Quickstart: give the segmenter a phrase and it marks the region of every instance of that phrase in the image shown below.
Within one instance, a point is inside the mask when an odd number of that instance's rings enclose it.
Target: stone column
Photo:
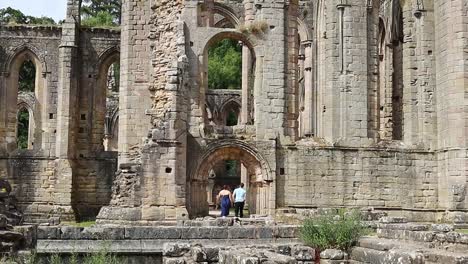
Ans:
[[[73,160],[77,154],[74,151],[75,142],[74,134],[77,129],[76,122],[78,99],[78,50],[79,40],[80,10],[81,1],[75,0],[68,0],[67,9],[67,16],[62,26],[62,39],[59,48],[59,69],[58,92],[56,150],[56,162],[57,180],[55,184],[55,205],[64,208],[69,218],[74,218],[72,208],[72,194],[73,190],[72,183],[74,165]]]
[[[256,77],[254,89],[255,97],[255,122],[257,139],[272,139],[285,136],[289,130],[287,124],[292,116],[288,116],[289,99],[293,99],[286,75],[288,68],[288,64],[286,56],[280,56],[277,54],[287,54],[286,43],[288,41],[285,35],[287,24],[285,15],[286,1],[267,2],[257,3],[255,6],[256,11],[255,22],[262,22],[267,24],[269,28],[274,27],[274,30],[269,30],[262,40],[263,50],[259,49],[255,50],[256,60]],[[297,123],[297,118],[290,124],[293,125]],[[293,62],[297,67],[297,62]]]
[[[241,124],[244,125],[250,123],[249,120],[250,112],[249,114],[250,109],[249,104],[250,95],[249,84],[249,78],[251,59],[251,54],[249,48],[245,45],[243,45],[242,50],[242,94],[241,101],[242,99],[241,116]]]
[[[368,12],[366,0],[334,0],[332,1],[323,1],[322,10],[326,10],[326,15],[319,20],[319,27],[320,33],[318,47],[318,64],[319,69],[318,76],[318,90],[320,94],[320,135],[331,141],[336,142],[341,145],[354,146],[360,146],[363,142],[367,142],[368,109],[368,41],[367,22]]]
[[[148,35],[153,35],[156,33],[150,31],[148,21],[151,14],[150,1],[127,0],[122,3],[121,47],[120,58],[121,73],[119,99],[119,140],[118,144],[119,154],[119,164],[126,163],[134,163],[139,162],[142,143],[146,137],[151,126],[150,117],[146,114],[146,110],[151,107],[151,100],[149,88],[150,62],[148,58],[151,56],[149,45]]]
[[[430,3],[425,1],[427,10],[420,10],[424,6],[418,6],[417,1],[406,1],[402,7],[403,11],[403,18],[405,26],[403,30],[404,38],[402,55],[403,65],[403,97],[402,102],[403,106],[403,141],[409,145],[417,145],[427,147],[435,146],[435,125],[436,121],[435,114],[435,103],[433,99],[433,95],[435,91],[433,74],[432,71],[434,60],[432,53],[434,49],[434,17]],[[441,23],[444,24],[449,21],[443,19],[443,7],[437,9],[442,12],[439,17]],[[446,7],[455,11],[457,4],[452,7]],[[458,37],[452,32],[455,42]],[[445,36],[441,36],[441,42],[445,40]],[[453,18],[461,16],[456,13]],[[452,29],[452,24],[447,23],[451,27]],[[453,100],[449,105],[453,105]],[[442,6],[446,6],[445,2]]]
[[[303,41],[305,58],[304,65],[304,85],[305,89],[304,100],[304,108],[303,115],[304,113],[303,122],[303,135],[310,138],[314,133],[313,120],[314,120],[313,116],[314,112],[314,93],[312,85],[313,72],[312,71],[312,41]]]
[[[368,65],[367,46],[368,39],[367,34],[367,19],[368,13],[366,0],[351,0],[347,1],[340,1],[336,8],[339,17],[338,34],[339,47],[338,76],[337,82],[339,93],[335,100],[336,114],[334,122],[334,126],[338,132],[337,136],[346,139],[346,144],[359,145],[362,140],[367,138],[367,121],[368,119],[367,106]]]
[[[435,22],[435,41],[436,79],[437,87],[436,91],[437,107],[438,150],[439,192],[439,207],[454,210],[468,208],[468,160],[466,152],[468,144],[468,137],[466,128],[468,119],[467,110],[468,101],[466,94],[468,79],[468,67],[466,63],[468,56],[466,52],[466,45],[468,38],[468,8],[465,0],[446,1],[442,0],[434,0]],[[426,14],[422,13],[421,18]]]

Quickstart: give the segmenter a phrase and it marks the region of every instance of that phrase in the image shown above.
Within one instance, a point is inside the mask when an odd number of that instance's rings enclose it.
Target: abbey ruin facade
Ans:
[[[468,1],[460,0],[123,0],[121,31],[80,27],[80,0],[68,0],[67,18],[61,26],[0,25],[0,178],[9,180],[28,219],[40,221],[59,214],[63,219],[96,218],[103,222],[137,223],[168,222],[207,214],[212,192],[213,170],[220,161],[238,160],[240,179],[247,184],[250,214],[273,215],[285,208],[307,209],[320,208],[367,208],[401,214],[415,220],[434,221],[442,218],[460,222],[468,222],[467,86],[468,78]],[[238,41],[242,48],[242,87],[238,90],[208,90],[208,48],[226,37]],[[36,71],[35,92],[23,92],[18,89],[19,69],[25,60],[33,61]],[[18,113],[24,109],[29,115],[28,148],[18,149]],[[120,61],[120,88],[111,104],[108,98],[109,66]],[[236,116],[236,124],[226,124],[227,114]]]

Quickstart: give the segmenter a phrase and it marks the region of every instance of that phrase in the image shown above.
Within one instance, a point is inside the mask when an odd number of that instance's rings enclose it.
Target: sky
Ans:
[[[56,22],[65,18],[66,10],[66,6],[67,0],[0,0],[0,8],[11,7],[15,9],[18,9],[26,15],[35,16],[37,17],[44,16],[52,17]]]

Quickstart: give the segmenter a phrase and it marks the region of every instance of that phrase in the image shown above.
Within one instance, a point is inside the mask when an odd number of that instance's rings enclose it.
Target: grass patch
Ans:
[[[84,221],[82,222],[63,222],[62,224],[64,225],[78,227],[90,227],[96,224],[96,222],[94,221]]]
[[[468,229],[459,229],[455,230],[456,232],[464,234],[468,234]]]

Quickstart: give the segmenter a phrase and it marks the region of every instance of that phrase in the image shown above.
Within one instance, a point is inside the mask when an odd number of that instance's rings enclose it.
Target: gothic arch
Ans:
[[[4,95],[0,99],[0,123],[3,123],[7,129],[4,140],[8,153],[16,149],[17,133],[16,135],[17,124],[18,104],[27,102],[30,115],[30,136],[29,140],[34,143],[34,149],[44,148],[43,143],[46,144],[42,139],[43,133],[46,129],[42,127],[47,121],[45,120],[48,106],[47,101],[47,84],[45,70],[46,66],[45,61],[38,56],[38,50],[33,46],[25,44],[16,48],[12,54],[7,59],[4,65],[6,73],[5,86],[2,87],[0,93]],[[24,62],[30,60],[34,65],[35,71],[34,92],[20,92],[19,88],[20,72]]]
[[[118,95],[115,103],[113,100],[111,104],[108,100],[108,93],[112,93],[111,95],[118,92],[109,91],[108,86],[108,73],[111,66],[115,63],[120,63],[120,54],[119,47],[114,46],[107,49],[100,54],[95,68],[97,73],[95,88],[93,91],[94,96],[92,97],[93,103],[93,110],[92,114],[93,126],[93,135],[92,144],[94,145],[93,150],[97,151],[106,150],[109,142],[109,140],[117,140],[117,138],[112,137],[114,126],[118,117]],[[117,106],[113,105],[117,103]]]
[[[239,124],[240,119],[241,103],[234,99],[230,99],[223,103],[223,105],[219,108],[219,112],[220,114],[218,117],[218,121],[224,126],[228,126],[227,121],[229,117],[229,112],[234,111],[236,115],[237,124]]]
[[[256,62],[257,42],[256,38],[231,29],[215,29],[209,37],[200,44],[199,48],[201,63],[199,70],[200,78],[200,105],[204,105],[206,100],[206,93],[208,89],[208,51],[209,47],[220,41],[224,39],[231,39],[236,40],[242,42],[245,46],[242,50],[246,49],[249,55],[248,56],[250,61],[248,65],[255,65]],[[247,107],[247,109],[242,109],[243,113],[253,113],[254,111],[253,107],[254,103],[252,102],[251,107]],[[203,111],[202,117],[205,123],[208,123],[206,111]],[[253,101],[253,97],[250,94],[247,98],[248,101]],[[244,74],[244,70],[242,74],[243,78],[247,78],[248,74]],[[256,67],[252,67],[250,68],[257,69]],[[240,105],[244,106],[243,104]]]
[[[268,163],[258,151],[247,143],[237,140],[224,140],[214,142],[208,145],[198,159],[194,168],[189,172],[188,193],[187,200],[189,204],[190,212],[191,216],[203,215],[208,213],[208,207],[206,189],[211,168],[221,161],[226,160],[238,160],[247,168],[249,184],[248,194],[250,201],[249,205],[252,209],[252,212],[258,214],[271,214],[275,208],[274,176]]]
[[[114,46],[107,49],[100,54],[97,62],[94,66],[95,71],[97,75],[99,75],[101,70],[103,67],[107,68],[113,63],[116,61],[119,61],[120,57],[120,47],[116,46]]]
[[[213,9],[214,13],[220,14],[222,16],[231,24],[232,24],[235,28],[241,24],[239,17],[234,10],[227,6],[221,3],[215,2],[214,5]]]
[[[18,57],[25,55],[25,54],[30,56],[35,59],[34,60],[36,67],[40,66],[40,73],[43,75],[47,73],[47,65],[44,57],[37,54],[41,54],[40,50],[35,47],[35,46],[28,44],[22,44],[14,49],[10,54],[5,60],[3,64],[3,71],[8,73],[9,75],[11,72],[12,68],[14,68],[14,64],[18,59]]]

